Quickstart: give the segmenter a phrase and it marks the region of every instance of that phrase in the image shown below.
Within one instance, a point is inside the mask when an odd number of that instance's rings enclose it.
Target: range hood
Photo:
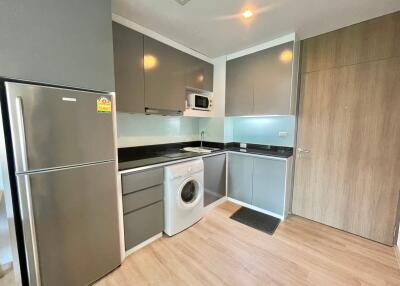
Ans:
[[[148,115],[161,115],[168,116],[181,116],[183,115],[183,111],[169,110],[159,109],[149,108],[145,108],[145,114]]]

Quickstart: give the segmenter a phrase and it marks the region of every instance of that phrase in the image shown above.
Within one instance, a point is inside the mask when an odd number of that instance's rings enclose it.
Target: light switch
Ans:
[[[288,136],[288,132],[280,131],[278,134],[279,137],[287,137]]]

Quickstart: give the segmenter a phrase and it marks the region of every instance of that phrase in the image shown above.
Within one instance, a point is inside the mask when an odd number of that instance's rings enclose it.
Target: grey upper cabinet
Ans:
[[[226,115],[230,116],[245,115],[285,115],[293,113],[295,102],[294,84],[297,82],[295,73],[294,56],[298,54],[295,50],[294,42],[289,42],[280,45],[231,60],[227,62],[226,91]]]
[[[253,180],[252,182],[253,172],[253,158],[249,156],[245,155],[235,154],[229,154],[228,167],[228,197],[250,204],[252,203],[252,188]]]
[[[114,77],[111,14],[111,0],[71,0],[67,1],[39,0],[22,1],[6,0],[0,2],[0,33],[1,37],[0,52],[0,76],[4,77],[51,84],[103,91],[114,91]]]
[[[254,97],[254,105],[253,114],[258,114],[285,115],[290,114],[291,106],[292,71],[293,42],[289,42],[281,45],[270,48],[264,51],[258,52],[252,55],[254,63],[253,71]]]
[[[214,70],[213,64],[209,63],[197,58],[190,55],[186,55],[186,62],[187,60],[185,75],[185,84],[187,88],[192,88],[200,90],[208,91],[213,92],[213,68]]]
[[[155,109],[173,111],[185,111],[186,88],[190,88],[207,91],[213,91],[213,65],[202,60],[187,54],[151,38],[144,36],[144,59],[145,81],[145,107],[151,109]]]
[[[198,90],[213,91],[213,65],[142,34],[120,24],[113,22],[114,56],[116,89],[117,97],[117,111],[135,113],[143,113],[150,110],[174,112],[183,112],[185,109],[186,93],[186,89],[190,88]]]
[[[179,111],[183,112],[185,109],[185,88],[186,54],[172,47],[151,38],[144,36],[144,58],[145,80],[145,108],[152,109],[172,111]]]
[[[253,190],[252,205],[277,214],[284,214],[286,172],[286,161],[266,158],[254,158],[253,185]]]
[[[144,35],[113,21],[114,62],[117,111],[123,112],[142,113],[145,111],[144,91],[143,47],[143,36]]]
[[[254,91],[252,71],[251,69],[253,65],[252,62],[252,58],[245,57],[241,57],[227,62],[226,69],[226,116],[235,116],[239,115],[252,114],[253,110],[254,98]]]
[[[227,155],[223,154],[216,155],[203,158],[204,166],[204,205],[206,206],[221,198],[225,196],[226,192],[226,156]]]

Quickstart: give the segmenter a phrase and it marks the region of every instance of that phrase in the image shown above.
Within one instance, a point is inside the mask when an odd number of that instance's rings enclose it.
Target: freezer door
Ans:
[[[93,162],[98,162],[115,159],[112,114],[105,109],[102,100],[106,99],[106,106],[110,106],[107,100],[111,100],[111,96],[99,93],[80,91],[10,82],[6,82],[6,89],[16,167],[17,174],[29,171],[75,165]]]
[[[30,285],[53,286],[88,285],[111,271],[119,265],[121,260],[118,221],[115,163],[112,162],[30,174],[22,174],[17,176],[18,187],[23,217],[23,228],[30,274]]]

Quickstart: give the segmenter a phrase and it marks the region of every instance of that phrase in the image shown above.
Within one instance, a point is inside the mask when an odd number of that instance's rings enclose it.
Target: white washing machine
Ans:
[[[204,187],[204,170],[203,161],[200,159],[165,167],[164,178],[164,232],[170,236],[174,235],[182,231],[196,223],[203,217]]]

